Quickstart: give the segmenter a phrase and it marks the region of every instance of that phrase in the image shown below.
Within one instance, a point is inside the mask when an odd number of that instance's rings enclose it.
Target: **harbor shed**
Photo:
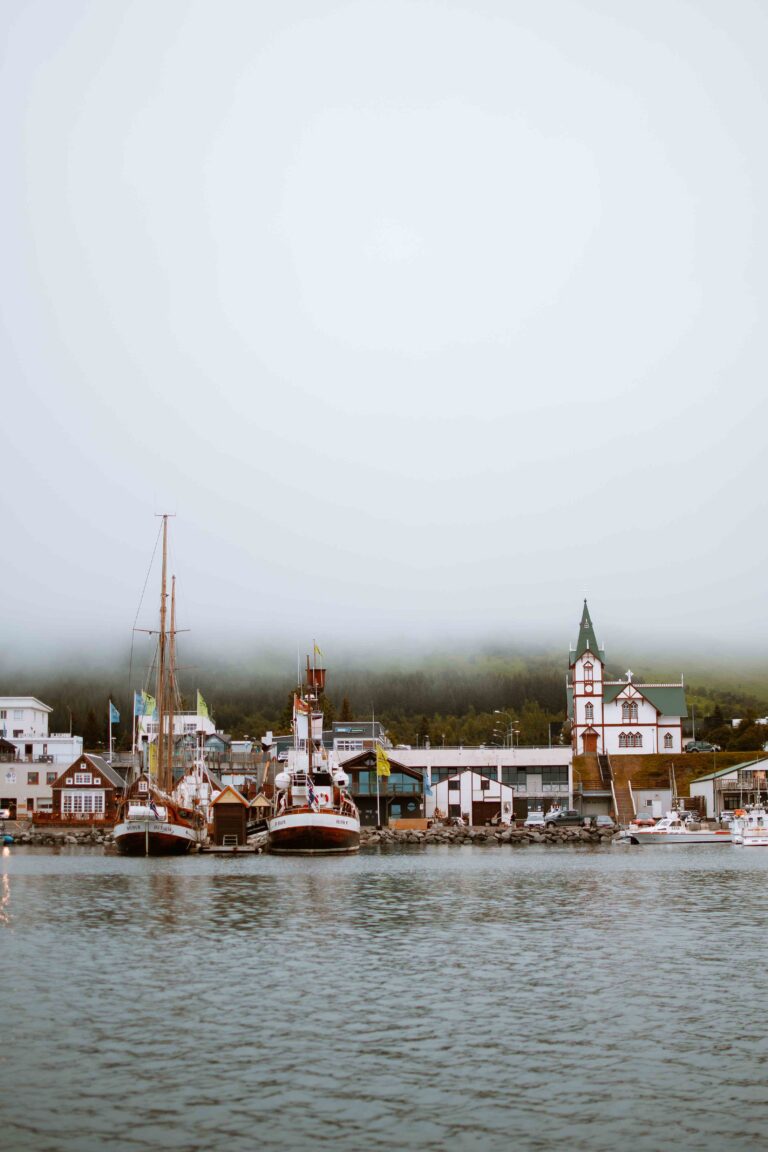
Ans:
[[[700,797],[705,807],[707,818],[718,818],[723,811],[732,811],[765,796],[767,791],[766,776],[768,769],[768,759],[748,760],[699,777],[690,782],[690,798]]]
[[[509,785],[502,783],[494,776],[470,769],[466,769],[433,785],[435,809],[450,818],[461,817],[470,825],[482,825],[492,823],[514,823],[514,789]]]
[[[225,847],[237,847],[246,845],[249,807],[248,801],[232,785],[227,785],[212,802],[213,820],[213,840],[215,845]]]

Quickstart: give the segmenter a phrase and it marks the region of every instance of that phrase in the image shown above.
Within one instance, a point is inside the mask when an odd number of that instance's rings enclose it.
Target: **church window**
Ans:
[[[673,746],[673,738],[671,733],[666,733],[664,737],[664,746],[665,750],[671,750]]]
[[[620,733],[619,738],[619,748],[626,748],[628,745],[629,736],[625,733]]]
[[[638,706],[636,701],[624,701],[622,704],[622,722],[638,722]]]
[[[594,719],[594,707],[591,702],[587,702],[585,706],[585,719],[586,723],[591,724]]]
[[[593,667],[592,663],[588,662],[584,664],[584,676],[585,682],[591,683],[593,680]]]

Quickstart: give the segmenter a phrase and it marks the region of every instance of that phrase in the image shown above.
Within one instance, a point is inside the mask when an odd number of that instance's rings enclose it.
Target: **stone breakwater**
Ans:
[[[113,843],[113,837],[111,833],[94,828],[76,830],[72,829],[34,829],[13,833],[15,844],[24,844],[32,846],[55,846],[70,845],[93,846],[109,845]]]
[[[437,844],[492,846],[503,845],[523,846],[533,844],[545,844],[549,845],[568,844],[598,845],[611,843],[618,830],[609,828],[593,829],[578,827],[549,828],[545,830],[520,828],[468,827],[449,827],[434,825],[425,831],[383,828],[378,831],[373,828],[361,828],[361,846],[415,844],[425,846]]]

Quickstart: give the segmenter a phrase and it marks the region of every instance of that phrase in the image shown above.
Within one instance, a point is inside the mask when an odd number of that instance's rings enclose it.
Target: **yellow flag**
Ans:
[[[323,653],[320,648],[318,644],[314,641],[314,653],[322,659],[323,657]]]
[[[208,707],[199,690],[197,692],[197,715],[202,718],[208,718],[209,714]]]
[[[377,745],[376,754],[376,766],[377,776],[382,777],[388,777],[390,774],[390,763],[384,749],[381,745]]]
[[[149,749],[149,767],[150,773],[156,772],[157,768],[158,752],[157,741],[151,743]]]

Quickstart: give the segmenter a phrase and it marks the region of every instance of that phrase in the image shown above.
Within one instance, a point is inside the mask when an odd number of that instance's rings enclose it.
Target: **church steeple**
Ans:
[[[576,649],[572,656],[572,664],[588,650],[604,663],[604,653],[598,646],[589,612],[586,597],[585,599]]]

